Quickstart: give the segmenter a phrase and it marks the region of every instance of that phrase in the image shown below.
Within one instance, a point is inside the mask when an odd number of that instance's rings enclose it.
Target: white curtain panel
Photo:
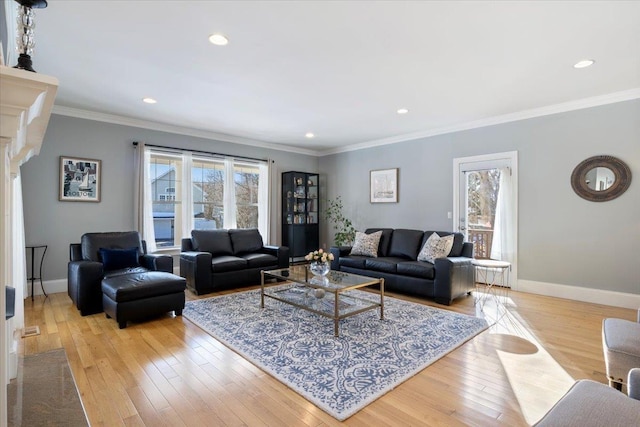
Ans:
[[[224,206],[223,227],[226,229],[233,229],[237,228],[236,213],[236,200],[235,191],[234,168],[234,164],[233,159],[228,157],[224,159],[225,167],[225,176],[223,189],[224,195]]]
[[[150,175],[150,166],[151,152],[141,141],[136,147],[134,156],[135,166],[134,205],[134,221],[136,229],[147,243],[147,252],[152,253],[158,249],[155,242],[155,234],[153,222],[151,182]]]
[[[192,187],[192,176],[193,158],[191,152],[183,152],[182,157],[182,172],[181,197],[181,210],[182,214],[181,229],[181,236],[177,237],[178,243],[181,238],[185,238],[190,236],[194,226],[193,194]]]
[[[271,168],[272,162],[270,159],[265,163],[259,163],[259,170],[258,201],[258,228],[260,233],[263,237],[265,244],[271,242],[270,233],[270,228],[269,213],[271,210],[270,184],[271,180],[270,179],[272,167]]]
[[[515,235],[515,223],[513,215],[513,187],[510,168],[506,167],[500,169],[500,179],[496,207],[496,211],[491,251],[490,257],[494,259],[506,261],[513,264],[514,258],[513,238],[508,237]]]

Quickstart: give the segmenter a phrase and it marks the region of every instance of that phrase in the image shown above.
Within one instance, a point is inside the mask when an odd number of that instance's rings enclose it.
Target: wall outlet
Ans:
[[[447,217],[448,219],[452,219],[452,212],[450,211],[448,212],[447,213]]]

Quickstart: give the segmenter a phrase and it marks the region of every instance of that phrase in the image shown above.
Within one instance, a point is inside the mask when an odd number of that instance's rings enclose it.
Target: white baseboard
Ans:
[[[44,280],[42,284],[47,294],[52,293],[58,293],[62,292],[67,293],[67,278],[61,279],[45,281]],[[42,289],[39,281],[34,281],[34,295],[43,295]],[[26,298],[31,296],[31,283],[29,280],[27,292],[29,294],[24,296]]]
[[[636,309],[640,308],[640,294],[634,294],[605,290],[558,284],[525,280],[519,279],[517,290],[524,292],[586,302],[626,308]]]

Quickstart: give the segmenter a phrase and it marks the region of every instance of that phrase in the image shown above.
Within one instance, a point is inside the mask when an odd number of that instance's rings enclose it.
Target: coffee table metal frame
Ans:
[[[261,271],[261,296],[260,307],[264,308],[265,296],[334,320],[334,336],[339,337],[339,320],[373,309],[380,308],[380,319],[384,320],[384,279],[361,276],[349,273],[330,271],[324,279],[312,275],[307,265],[296,265],[283,269]],[[291,282],[302,285],[310,290],[322,290],[326,293],[333,294],[334,307],[331,313],[314,308],[312,303],[315,299],[311,298],[307,304],[295,301],[285,296],[280,296],[276,293],[269,293],[267,288],[283,284],[277,281],[273,283],[265,283],[265,277]],[[357,300],[360,304],[351,309],[341,311],[340,306],[341,296],[345,297],[344,293],[348,291],[379,284],[380,303],[369,300],[348,295],[350,300]]]

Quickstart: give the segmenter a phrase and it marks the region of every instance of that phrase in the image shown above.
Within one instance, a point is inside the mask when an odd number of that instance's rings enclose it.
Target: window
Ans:
[[[258,228],[265,239],[267,239],[268,209],[268,199],[266,189],[268,185],[267,163],[263,162],[199,155],[186,152],[171,151],[151,148],[144,148],[150,152],[148,160],[153,228],[157,247],[179,247],[183,237],[188,237],[192,229],[249,228]]]

